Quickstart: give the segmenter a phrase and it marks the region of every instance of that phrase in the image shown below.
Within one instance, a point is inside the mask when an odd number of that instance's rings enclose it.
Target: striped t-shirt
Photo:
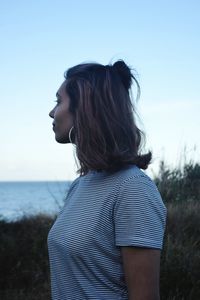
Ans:
[[[70,188],[64,205],[49,233],[48,238],[48,243],[51,277],[52,300],[56,300],[121,300],[129,299],[124,274],[120,246],[144,247],[149,248],[162,249],[163,238],[166,218],[166,208],[154,183],[145,173],[135,166],[130,166],[113,174],[105,172],[90,171],[87,175],[78,177],[72,184]]]

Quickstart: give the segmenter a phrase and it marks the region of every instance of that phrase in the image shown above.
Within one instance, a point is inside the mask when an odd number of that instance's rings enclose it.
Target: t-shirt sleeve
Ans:
[[[117,197],[114,208],[115,239],[116,246],[131,246],[162,249],[163,239],[165,229],[166,217],[166,208],[162,200],[158,190],[154,182],[147,176],[140,176],[136,177],[127,178],[121,185]]]

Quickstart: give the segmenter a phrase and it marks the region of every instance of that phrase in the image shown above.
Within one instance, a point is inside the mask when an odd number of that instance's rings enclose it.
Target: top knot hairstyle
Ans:
[[[136,83],[138,88],[139,88],[139,84],[138,83],[132,74],[130,68],[126,65],[124,61],[120,60],[116,62],[115,62],[113,66],[113,67],[116,71],[120,77],[121,80],[126,90],[129,90],[131,88],[132,80],[134,79]]]
[[[146,169],[151,159],[151,152],[141,155],[140,151],[143,133],[136,125],[135,118],[135,110],[130,95],[130,90],[133,83],[135,83],[139,95],[140,89],[138,82],[132,73],[130,68],[126,65],[124,61],[120,60],[111,65],[103,65],[95,63],[86,63],[77,65],[67,70],[64,75],[66,82],[66,92],[69,96],[70,100],[70,105],[69,109],[73,116],[74,124],[74,128],[72,138],[76,145],[77,156],[81,167],[78,171],[81,175],[85,175],[89,170],[115,172],[131,164],[135,164],[142,169]]]

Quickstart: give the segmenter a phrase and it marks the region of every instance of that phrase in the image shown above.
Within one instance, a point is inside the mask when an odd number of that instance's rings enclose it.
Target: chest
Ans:
[[[50,243],[58,250],[71,256],[81,256],[93,249],[105,249],[108,247],[113,247],[115,243],[114,226],[112,214],[113,206],[113,197],[112,193],[103,193],[101,190],[93,192],[86,189],[83,190],[77,189],[74,193],[67,198],[66,203],[64,207],[53,226],[49,234]]]

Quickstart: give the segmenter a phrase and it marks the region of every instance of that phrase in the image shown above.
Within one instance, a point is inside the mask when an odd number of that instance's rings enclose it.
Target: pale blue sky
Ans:
[[[163,155],[168,163],[176,164],[185,144],[188,148],[188,156],[193,154],[193,147],[197,145],[196,158],[198,160],[200,144],[199,139],[200,120],[199,116],[200,108],[200,4],[199,0],[139,1],[104,1],[63,1],[52,1],[48,0],[24,1],[0,1],[0,35],[1,39],[0,58],[1,123],[0,138],[0,180],[71,180],[76,177],[72,145],[60,145],[55,142],[50,119],[47,115],[54,104],[56,91],[63,80],[64,71],[75,64],[86,61],[95,61],[105,64],[121,58],[137,70],[141,89],[141,97],[139,103],[139,110],[147,135],[147,146],[153,150],[154,162],[149,169],[156,170],[158,164]]]

